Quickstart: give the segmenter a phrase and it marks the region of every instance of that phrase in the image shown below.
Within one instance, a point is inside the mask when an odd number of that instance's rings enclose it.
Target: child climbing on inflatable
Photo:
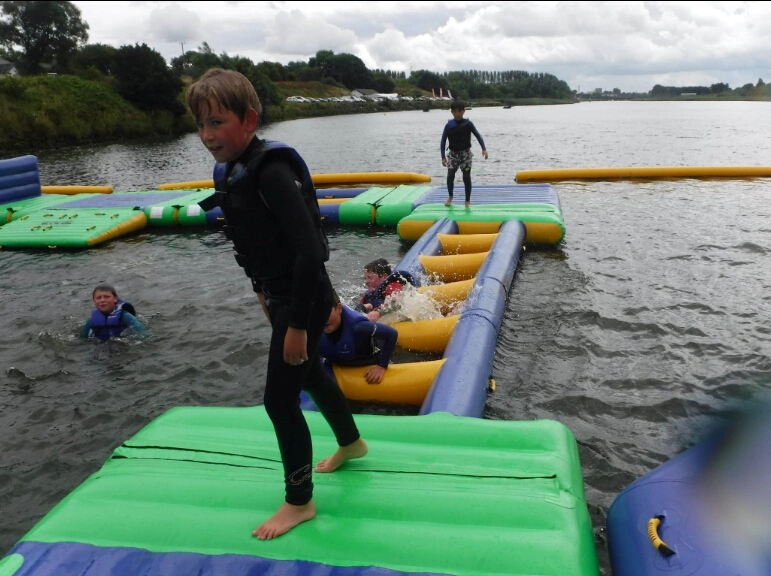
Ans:
[[[86,338],[93,336],[101,340],[105,341],[114,336],[120,336],[126,329],[131,329],[138,333],[146,333],[146,328],[136,317],[136,311],[131,304],[119,298],[114,287],[106,284],[100,284],[93,289],[92,300],[95,306],[90,317],[86,322],[81,331],[81,337]]]
[[[407,274],[403,272],[394,272],[386,259],[380,258],[367,263],[364,268],[364,276],[365,284],[368,290],[361,298],[357,310],[365,314],[371,322],[377,321],[381,314],[379,310],[385,303],[393,300],[395,296],[408,283],[415,285],[413,279]]]
[[[323,357],[332,364],[352,366],[363,366],[376,364],[363,374],[368,384],[379,384],[384,376],[397,342],[398,332],[388,325],[371,322],[366,316],[343,305],[335,292],[334,297],[335,302],[324,330],[320,352]]]

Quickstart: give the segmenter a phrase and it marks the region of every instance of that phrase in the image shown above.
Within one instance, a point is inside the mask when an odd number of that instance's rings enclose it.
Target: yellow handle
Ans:
[[[661,522],[661,516],[657,516],[648,521],[648,535],[654,547],[665,556],[670,556],[676,553],[668,547],[659,537],[657,530]]]

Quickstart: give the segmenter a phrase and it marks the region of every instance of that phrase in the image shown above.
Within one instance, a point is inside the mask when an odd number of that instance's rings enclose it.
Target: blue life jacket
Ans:
[[[136,314],[134,307],[129,303],[119,298],[114,309],[109,315],[105,315],[95,307],[91,314],[90,323],[90,328],[94,335],[101,340],[105,341],[114,336],[119,336],[125,329],[121,322],[124,311],[134,315]]]
[[[371,353],[364,357],[357,357],[356,351],[355,334],[355,329],[356,325],[362,322],[369,322],[368,318],[362,314],[354,311],[345,306],[342,307],[341,328],[341,335],[339,340],[335,344],[330,340],[327,334],[322,335],[320,350],[321,356],[332,363],[337,363],[349,365],[365,365],[374,363],[377,359],[379,353]]]
[[[409,273],[402,271],[394,271],[382,282],[373,290],[366,293],[362,296],[359,305],[359,309],[363,310],[363,304],[371,304],[374,310],[383,305],[385,298],[385,291],[389,284],[395,282],[399,282],[403,286],[409,283],[415,286],[415,281]]]

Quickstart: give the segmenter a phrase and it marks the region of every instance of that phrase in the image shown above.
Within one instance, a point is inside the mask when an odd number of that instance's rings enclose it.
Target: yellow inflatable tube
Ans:
[[[402,347],[414,351],[436,353],[444,352],[453,331],[460,317],[459,314],[436,319],[413,321],[396,322],[390,325],[398,332],[397,344]]]
[[[391,364],[386,371],[382,381],[378,384],[368,384],[364,378],[364,373],[373,366],[353,367],[345,367],[333,365],[333,371],[338,383],[346,398],[357,401],[375,401],[391,403],[404,403],[420,406],[424,400],[433,381],[446,359],[441,360],[400,364]]]
[[[466,280],[441,284],[422,286],[418,288],[418,292],[425,294],[440,305],[443,315],[447,313],[457,304],[466,300],[475,282],[475,278]]]
[[[475,276],[488,254],[488,252],[483,252],[479,253],[451,255],[430,256],[420,255],[419,259],[425,270],[427,275],[436,277],[445,282],[453,282],[470,279]]]
[[[529,170],[517,171],[515,180],[519,183],[545,181],[625,179],[663,179],[686,178],[738,178],[771,177],[771,166],[680,166],[676,167],[635,167],[613,168],[563,169]]]
[[[442,247],[443,254],[466,254],[484,252],[489,251],[499,234],[437,234],[437,237]]]
[[[314,185],[321,187],[348,186],[359,184],[381,184],[385,185],[392,184],[423,183],[431,181],[431,177],[423,174],[400,172],[363,172],[359,173],[343,173],[313,174],[312,178]],[[192,181],[160,184],[158,190],[192,189],[201,188],[214,188],[213,180]]]
[[[70,185],[66,186],[41,186],[41,193],[46,194],[60,194],[64,195],[87,194],[93,194],[97,193],[102,194],[110,194],[114,191],[112,186],[85,186]]]
[[[363,172],[359,173],[344,173],[312,174],[313,183],[317,186],[329,187],[340,186],[348,186],[356,184],[397,184],[420,183],[430,182],[432,178],[428,175],[404,172]]]

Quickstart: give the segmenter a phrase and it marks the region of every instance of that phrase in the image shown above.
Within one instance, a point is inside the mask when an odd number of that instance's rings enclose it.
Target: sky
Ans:
[[[618,88],[623,92],[647,92],[656,84],[671,86],[705,86],[724,81],[734,88],[763,79],[771,82],[771,2],[647,1],[621,2],[377,2],[335,1],[295,2],[171,2],[139,1],[107,2],[75,1],[89,27],[89,42],[119,46],[144,42],[169,60],[206,42],[215,53],[245,56],[256,62],[306,61],[319,50],[355,54],[370,68],[409,72],[422,69],[440,72],[459,70],[519,70],[550,73],[567,82],[571,89],[586,92]]]

